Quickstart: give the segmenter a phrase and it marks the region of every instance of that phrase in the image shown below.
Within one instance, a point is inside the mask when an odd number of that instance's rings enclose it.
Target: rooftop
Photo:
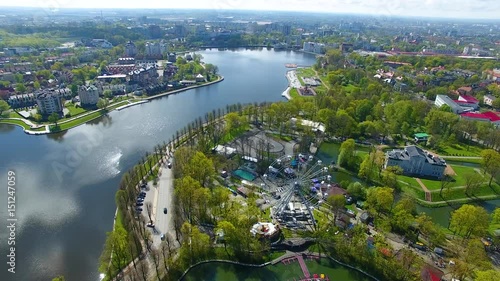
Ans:
[[[471,96],[467,95],[460,95],[459,100],[460,100],[472,103],[478,103],[479,101],[475,98]]]
[[[461,114],[461,116],[474,119],[486,119],[492,122],[495,122],[500,121],[500,118],[497,113],[490,111],[486,111],[488,112],[478,113],[469,112]]]
[[[391,151],[387,152],[387,157],[391,159],[405,161],[409,161],[413,157],[424,157],[426,162],[435,165],[439,165],[446,166],[446,161],[441,158],[426,151],[425,151],[419,147],[413,145],[411,146],[407,146],[402,150],[395,149]]]
[[[426,133],[417,133],[413,135],[416,137],[419,138],[429,137],[430,136]]]

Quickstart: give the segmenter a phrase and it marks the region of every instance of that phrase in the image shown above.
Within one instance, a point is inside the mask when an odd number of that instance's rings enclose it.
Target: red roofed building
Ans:
[[[460,100],[453,100],[455,103],[462,107],[469,107],[474,109],[475,110],[479,109],[479,107],[478,103],[471,102]]]
[[[460,95],[458,99],[459,101],[463,101],[465,102],[478,104],[480,102],[477,99],[469,95]]]
[[[477,121],[490,122],[494,124],[495,126],[499,126],[500,124],[500,118],[497,113],[490,111],[486,111],[488,112],[479,113],[469,112],[461,114],[461,117],[464,118]]]

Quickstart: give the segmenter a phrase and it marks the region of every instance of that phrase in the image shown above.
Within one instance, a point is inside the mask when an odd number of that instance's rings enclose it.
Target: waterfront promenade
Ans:
[[[0,124],[9,124],[18,126],[22,128],[26,134],[33,135],[41,135],[53,133],[50,130],[50,126],[55,124],[37,124],[27,119],[23,118],[6,118],[4,119],[0,119]],[[115,110],[119,111],[133,106],[141,104],[146,103],[154,99],[160,98],[164,96],[172,95],[193,89],[208,86],[217,83],[224,81],[224,77],[219,75],[217,80],[216,80],[199,85],[195,85],[171,91],[169,91],[152,96],[144,98],[136,102],[131,102],[127,100],[128,104],[118,106],[114,108],[112,105],[108,107],[108,112]],[[100,109],[98,110],[90,111],[58,123],[59,125],[75,121],[79,119],[86,119],[78,124],[69,128],[62,130],[56,132],[56,133],[74,128],[84,124],[100,117],[105,114],[98,115],[94,117],[89,119],[87,117],[100,111]],[[124,101],[117,103],[118,105],[124,102]]]

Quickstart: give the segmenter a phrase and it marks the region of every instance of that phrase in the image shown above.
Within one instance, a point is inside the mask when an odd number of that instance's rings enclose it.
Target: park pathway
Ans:
[[[310,278],[310,273],[301,255],[296,255],[297,259],[305,278]]]
[[[425,200],[429,202],[432,202],[432,195],[431,193],[425,185],[421,180],[422,179],[416,178],[414,178],[419,184],[425,193]]]

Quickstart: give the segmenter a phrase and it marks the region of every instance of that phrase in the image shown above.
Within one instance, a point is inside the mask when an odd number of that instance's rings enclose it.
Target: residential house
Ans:
[[[470,95],[472,92],[472,87],[466,86],[462,87],[461,87],[457,89],[458,94],[461,95]]]
[[[486,104],[490,106],[494,105],[493,104],[493,101],[497,98],[492,95],[487,94],[487,95],[484,96],[483,101]]]
[[[18,108],[28,107],[33,106],[36,104],[36,99],[34,94],[32,93],[27,93],[29,94],[24,94],[12,95],[9,97],[7,101],[10,106],[15,109]]]
[[[500,69],[494,69],[492,70],[487,70],[483,73],[487,75],[486,76],[488,80],[496,81],[500,81]]]
[[[55,112],[56,113],[61,114],[63,110],[62,97],[58,91],[48,90],[44,90],[36,93],[36,101],[38,106],[39,112],[43,115],[49,115]]]
[[[8,81],[12,83],[16,82],[14,74],[11,72],[0,70],[0,80],[4,81]]]
[[[167,53],[167,44],[163,42],[146,42],[145,47],[145,56],[149,58],[162,58],[165,53]]]
[[[129,81],[132,83],[136,83],[140,85],[144,85],[150,83],[157,83],[158,74],[157,72],[157,68],[154,66],[147,66],[147,67],[134,70],[134,71],[129,72],[128,77],[129,75]]]
[[[470,112],[464,113],[460,115],[462,118],[483,122],[489,122],[496,126],[496,127],[500,126],[500,119],[499,114],[491,111],[481,113],[477,112]]]
[[[125,44],[124,49],[125,49],[124,52],[125,57],[135,57],[137,54],[137,48],[135,44],[131,41],[129,41]]]
[[[324,54],[326,50],[326,48],[325,44],[312,42],[304,42],[303,45],[303,51],[305,52],[309,52],[319,54]]]
[[[404,174],[414,176],[429,177],[442,178],[446,167],[446,161],[435,155],[431,154],[416,146],[412,145],[413,146],[406,146],[403,150],[395,149],[386,153],[386,159],[384,167],[385,168],[392,166],[398,166],[402,169]]]
[[[94,106],[98,103],[100,93],[98,88],[96,86],[92,85],[86,86],[84,85],[79,87],[78,92],[79,99],[82,106]]]

